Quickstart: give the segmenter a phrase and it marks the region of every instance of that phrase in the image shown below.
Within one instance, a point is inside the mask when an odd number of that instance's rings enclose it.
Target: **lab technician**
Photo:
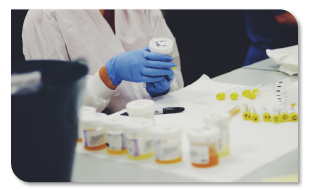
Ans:
[[[104,112],[110,114],[124,109],[126,104],[130,101],[138,99],[148,99],[152,97],[156,97],[183,88],[183,80],[181,72],[179,53],[173,36],[164,19],[160,10],[30,10],[27,15],[24,22],[22,35],[23,41],[23,50],[26,60],[58,60],[69,61],[83,58],[87,61],[89,69],[89,74],[86,81],[86,87],[84,99],[85,105],[95,107],[99,112],[105,110]],[[165,37],[171,39],[174,43],[174,49],[171,56],[154,53],[150,52],[148,48],[149,41],[156,37]],[[143,87],[143,83],[146,83],[146,88]],[[177,67],[172,71],[170,68]]]
[[[251,40],[251,44],[247,53],[244,65],[245,66],[249,65],[261,60],[268,58],[266,53],[266,49],[273,49],[286,47],[298,44],[298,29],[296,20],[292,14],[284,10],[245,10],[244,13],[245,19],[245,23],[248,36]]]

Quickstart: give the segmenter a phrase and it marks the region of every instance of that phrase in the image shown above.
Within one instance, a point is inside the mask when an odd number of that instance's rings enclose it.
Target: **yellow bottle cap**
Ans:
[[[259,89],[255,89],[251,92],[259,92]]]
[[[283,122],[288,122],[289,121],[289,117],[287,113],[283,112],[280,116],[280,120]]]
[[[254,122],[259,122],[259,115],[257,113],[253,113],[252,116],[253,123]]]
[[[220,100],[224,100],[226,96],[224,92],[220,92],[222,93],[218,93],[216,96],[217,99]]]
[[[244,97],[248,97],[251,92],[251,90],[247,89],[243,91],[242,94]]]
[[[298,120],[298,114],[296,113],[292,113],[289,115],[289,119],[293,122],[297,122]]]
[[[256,98],[256,94],[253,90],[252,93],[251,91],[248,97],[248,98],[252,100]]]
[[[237,100],[238,96],[239,96],[237,92],[233,92],[230,96],[231,100]]]
[[[170,68],[173,70],[174,70],[177,68],[175,67]]]
[[[274,114],[273,118],[273,122],[276,123],[280,123],[280,121],[281,123],[280,118],[278,114]]]
[[[243,114],[244,121],[245,120],[251,120],[251,113],[249,111],[245,111]]]
[[[292,103],[291,105],[292,109],[295,105],[296,107],[296,103]]]
[[[266,122],[270,122],[271,120],[271,115],[268,113],[264,113],[262,117],[263,117],[263,121]]]

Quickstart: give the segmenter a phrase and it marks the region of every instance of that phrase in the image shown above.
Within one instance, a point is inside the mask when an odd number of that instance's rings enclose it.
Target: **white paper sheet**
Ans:
[[[227,90],[242,85],[226,84],[212,81],[204,74],[199,80],[183,89],[154,99],[157,108],[179,106],[186,107],[183,113],[174,114],[156,115],[155,118],[156,124],[160,124],[172,122],[178,124],[184,128],[182,136],[182,146],[183,162],[170,165],[163,165],[155,163],[153,158],[142,161],[135,161],[128,159],[126,155],[120,156],[116,156],[108,155],[105,150],[96,152],[90,152],[86,151],[80,146],[77,147],[77,152],[87,154],[105,159],[114,159],[118,162],[124,162],[138,165],[142,170],[143,168],[172,173],[179,176],[189,177],[200,182],[234,182],[240,179],[266,164],[290,152],[298,147],[298,123],[287,122],[278,124],[261,122],[257,123],[250,121],[244,121],[241,114],[234,116],[229,124],[230,130],[230,147],[231,155],[220,159],[219,165],[209,168],[195,168],[190,164],[189,151],[189,144],[186,133],[190,128],[204,125],[202,117],[206,112],[215,110],[226,111],[236,105],[241,105],[245,102],[249,104],[253,104],[258,112],[260,105],[265,104],[269,110],[275,103],[272,97],[257,98],[253,101],[246,98],[241,98],[235,101],[228,99],[221,101],[216,100],[215,95],[219,92]],[[125,112],[125,109],[120,112],[115,115]]]

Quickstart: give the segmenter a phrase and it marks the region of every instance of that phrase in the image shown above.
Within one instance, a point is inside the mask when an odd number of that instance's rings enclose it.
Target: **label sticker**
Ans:
[[[103,129],[99,129],[101,130],[90,131],[84,130],[84,134],[85,146],[90,147],[94,147],[99,146],[103,144],[105,144],[105,134]]]
[[[208,164],[210,160],[209,159],[209,147],[205,145],[191,145],[191,160],[193,163],[200,164]]]
[[[128,151],[128,154],[132,156],[138,156],[147,154],[152,152],[153,148],[153,142],[151,138],[149,137],[143,137],[145,138],[135,139],[131,139],[125,138],[126,147]]]
[[[178,139],[173,139],[175,140],[160,141],[156,141],[155,144],[155,151],[157,160],[163,161],[167,161],[176,159],[180,157],[181,157],[181,141]]]
[[[118,132],[116,133],[106,133],[105,138],[106,136],[106,140],[107,148],[111,150],[121,150],[125,149],[124,143],[124,139],[123,134],[122,132]]]

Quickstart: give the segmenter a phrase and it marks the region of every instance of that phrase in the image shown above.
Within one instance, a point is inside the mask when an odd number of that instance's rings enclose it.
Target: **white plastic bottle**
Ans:
[[[152,100],[146,99],[143,99],[139,100],[135,100],[130,102],[126,105],[126,109],[129,115],[133,120],[136,119],[146,119],[150,120],[155,124],[154,116],[155,110],[155,102]]]

